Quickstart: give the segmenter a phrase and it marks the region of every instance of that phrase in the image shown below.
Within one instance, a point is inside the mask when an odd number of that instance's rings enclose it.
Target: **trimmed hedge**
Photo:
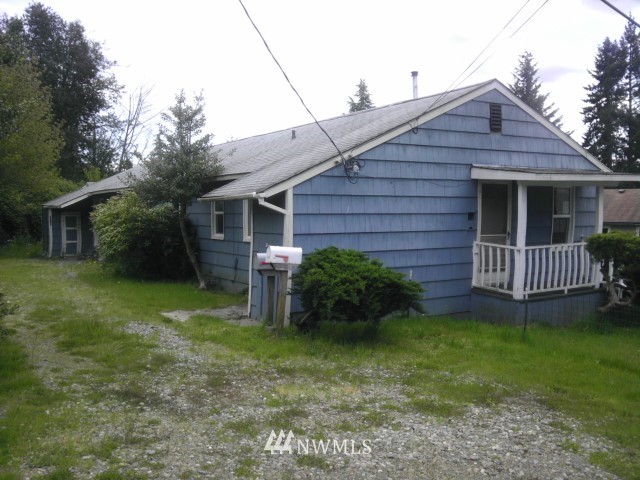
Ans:
[[[424,308],[420,302],[423,298],[424,289],[419,283],[406,279],[403,274],[386,267],[377,259],[369,259],[366,254],[358,251],[330,247],[317,250],[306,256],[292,279],[292,293],[299,294],[305,313],[304,327],[327,321],[378,323],[384,317],[394,312],[414,310],[424,314]]]

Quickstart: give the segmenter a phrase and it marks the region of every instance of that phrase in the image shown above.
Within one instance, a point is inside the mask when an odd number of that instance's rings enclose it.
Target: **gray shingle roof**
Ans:
[[[44,204],[44,208],[63,208],[83,200],[93,195],[101,193],[116,192],[128,187],[125,181],[129,172],[137,177],[142,171],[142,166],[135,166],[130,169],[94,183],[89,183],[80,189],[66,194],[50,201]]]
[[[262,192],[336,156],[338,152],[315,122],[288,129],[217,145],[224,169],[223,174],[245,174],[244,176],[204,195],[203,199],[250,197],[253,192]],[[493,82],[494,80],[451,91],[443,96],[439,94],[340,116],[319,122],[328,133],[345,156],[353,149],[381,136],[386,133],[421,116],[436,104],[438,108]],[[292,130],[295,130],[295,139],[292,138]]]
[[[640,224],[640,189],[604,189],[604,223],[615,223]]]

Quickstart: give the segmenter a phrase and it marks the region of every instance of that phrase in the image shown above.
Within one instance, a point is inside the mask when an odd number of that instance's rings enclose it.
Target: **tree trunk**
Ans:
[[[181,234],[186,251],[188,257],[196,273],[199,285],[199,289],[203,290],[206,289],[206,282],[195,254],[191,247],[190,240],[187,230],[186,223],[186,202],[180,202],[179,209],[179,221]]]

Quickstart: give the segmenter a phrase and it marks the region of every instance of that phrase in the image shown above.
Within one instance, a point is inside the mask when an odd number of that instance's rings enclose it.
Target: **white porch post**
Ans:
[[[289,247],[293,246],[293,220],[293,189],[289,188],[286,192],[286,199],[285,208],[286,212],[284,216],[283,225],[283,245]],[[284,326],[289,326],[291,313],[291,296],[286,294],[285,309],[285,317]],[[288,293],[291,289],[291,277],[292,273],[290,270],[287,275],[287,282],[286,287]]]
[[[513,296],[514,299],[524,299],[525,267],[525,253],[526,237],[527,215],[527,186],[518,181],[517,196],[518,207],[517,214],[517,225],[516,246],[514,263]]]
[[[601,233],[603,229],[603,211],[604,187],[597,185],[595,198],[596,202],[595,211],[595,222],[594,233]],[[600,286],[603,280],[603,275],[600,269],[598,264],[594,264],[593,269],[593,277],[596,289]]]

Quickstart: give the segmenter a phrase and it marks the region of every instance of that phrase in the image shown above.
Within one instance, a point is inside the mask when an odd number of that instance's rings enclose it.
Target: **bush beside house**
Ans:
[[[333,321],[344,322],[364,322],[376,324],[384,317],[396,311],[406,311],[413,309],[424,314],[424,310],[421,304],[423,289],[419,283],[406,279],[402,274],[386,267],[377,259],[369,259],[366,254],[352,249],[339,249],[334,246],[317,250],[305,257],[292,280],[292,292],[300,295],[301,304],[305,312],[304,321],[299,323],[306,328],[312,327],[321,322]]]
[[[91,215],[92,224],[99,240],[98,251],[101,259],[112,265],[118,273],[141,278],[184,279],[193,277],[193,271],[183,245],[176,211],[169,203],[149,208],[145,206],[134,192],[129,191],[120,196],[116,196],[97,206]]]

